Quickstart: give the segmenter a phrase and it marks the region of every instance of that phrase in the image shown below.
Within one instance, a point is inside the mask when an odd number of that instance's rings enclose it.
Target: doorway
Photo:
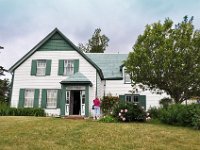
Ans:
[[[80,115],[80,111],[81,113],[80,108],[80,91],[78,90],[73,90],[69,93],[71,93],[70,100],[71,98],[70,103],[70,108],[69,106],[70,109],[69,114],[72,115]]]

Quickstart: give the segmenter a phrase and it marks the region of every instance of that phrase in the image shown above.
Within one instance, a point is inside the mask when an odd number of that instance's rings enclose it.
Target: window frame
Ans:
[[[33,108],[34,106],[34,100],[35,90],[33,89],[25,89],[24,94],[24,108]],[[29,91],[30,92],[31,90],[31,93],[32,91],[31,96],[27,96],[27,92]]]
[[[45,76],[46,75],[47,61],[48,60],[40,59],[38,60],[36,60],[36,76]],[[44,68],[43,66],[41,67],[40,65],[40,67],[37,65],[43,61],[45,64]],[[43,69],[44,72],[42,74],[38,74],[38,70],[40,69]]]

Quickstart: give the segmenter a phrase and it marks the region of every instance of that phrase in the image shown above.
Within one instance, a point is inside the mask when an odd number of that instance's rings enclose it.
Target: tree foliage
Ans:
[[[176,103],[180,103],[187,99],[191,98],[193,96],[200,96],[200,30],[195,30],[193,24],[193,16],[189,20],[186,15],[182,22],[177,24],[173,27],[173,21],[169,19],[165,19],[164,23],[158,22],[146,26],[144,33],[138,37],[137,41],[133,47],[133,51],[129,53],[128,59],[124,62],[128,72],[131,74],[131,79],[134,84],[140,83],[147,86],[151,89],[158,89],[163,90],[173,98]]]
[[[0,104],[1,102],[5,103],[9,103],[9,99],[10,93],[9,94],[10,90],[10,83],[8,79],[2,79],[4,80],[0,79]]]
[[[88,53],[104,53],[104,50],[105,52],[107,45],[108,47],[109,38],[105,35],[104,34],[102,35],[100,34],[101,30],[100,28],[96,28],[94,32],[91,39],[89,39],[87,44],[84,46],[83,44],[79,44],[79,49],[80,49],[85,52]]]

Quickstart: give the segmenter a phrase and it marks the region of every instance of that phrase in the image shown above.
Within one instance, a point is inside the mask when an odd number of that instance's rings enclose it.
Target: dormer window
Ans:
[[[131,80],[130,75],[124,68],[124,83],[131,83]]]

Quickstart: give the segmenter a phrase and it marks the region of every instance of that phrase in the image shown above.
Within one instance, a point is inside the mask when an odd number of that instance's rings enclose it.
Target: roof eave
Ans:
[[[81,84],[86,85],[84,84],[89,84],[90,86],[94,85],[90,82],[92,81],[64,81],[64,80],[59,83],[64,84],[74,84],[72,85],[76,84],[80,85]]]

